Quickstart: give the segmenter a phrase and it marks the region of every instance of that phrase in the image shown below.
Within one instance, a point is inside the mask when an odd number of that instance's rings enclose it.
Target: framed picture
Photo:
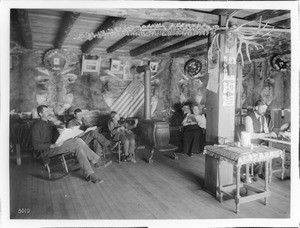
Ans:
[[[121,60],[116,60],[112,59],[111,61],[110,70],[113,71],[119,71],[120,69],[121,64]]]
[[[83,56],[82,63],[82,67],[81,74],[86,73],[95,73],[99,74],[100,70],[101,58],[96,56],[91,59],[87,58],[84,54]]]
[[[150,71],[155,73],[156,72],[158,71],[158,62],[150,62],[149,67],[150,67]]]

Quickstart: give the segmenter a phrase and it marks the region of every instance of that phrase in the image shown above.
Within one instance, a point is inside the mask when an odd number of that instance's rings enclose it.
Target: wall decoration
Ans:
[[[53,49],[49,51],[44,55],[43,61],[45,68],[46,68],[51,71],[56,73],[60,72],[65,69],[68,65],[68,61],[66,56],[64,52],[61,50],[57,49]]]
[[[121,60],[119,60],[111,59],[110,70],[113,71],[119,71],[120,69],[121,64]]]
[[[150,71],[154,73],[158,71],[158,64],[160,63],[156,62],[151,62],[149,63]]]
[[[284,56],[280,55],[276,54],[278,55],[274,55],[270,60],[272,67],[276,70],[280,71],[284,71],[288,70],[290,64],[289,61],[285,61]]]
[[[102,57],[96,56],[89,56],[83,55],[82,60],[82,65],[81,74],[85,73],[97,73],[99,75],[100,70],[101,58]]]
[[[192,77],[196,75],[200,72],[202,68],[202,64],[200,60],[192,59],[188,61],[185,65],[184,70],[186,74],[187,72],[188,76]]]
[[[262,16],[257,27],[258,28],[251,28],[244,27],[251,23],[247,22],[239,26],[229,26],[229,22],[238,11],[234,11],[232,14],[231,13],[226,21],[225,28],[221,28],[217,29],[213,35],[212,41],[210,47],[208,51],[208,59],[212,59],[215,49],[215,45],[220,53],[219,35],[225,35],[226,39],[228,40],[230,44],[237,38],[237,46],[236,57],[241,56],[242,65],[244,65],[244,59],[242,51],[242,47],[244,43],[245,45],[246,55],[251,63],[249,44],[253,46],[258,50],[259,48],[264,49],[263,45],[262,45],[254,41],[259,38],[263,39],[267,39],[268,37],[267,35],[272,31],[274,27],[268,27],[268,23],[262,26]],[[228,46],[224,49],[229,48]]]
[[[96,33],[92,32],[85,32],[78,35],[77,39],[84,41],[91,40],[96,38],[101,39],[108,39],[113,37],[128,36],[175,36],[173,35],[180,36],[187,36],[204,35],[208,35],[210,32],[215,33],[213,32],[219,28],[218,24],[213,26],[203,23],[155,23],[155,24],[136,26],[129,25],[128,27],[124,26],[120,27],[116,27],[112,29],[108,29],[107,31],[103,30]]]

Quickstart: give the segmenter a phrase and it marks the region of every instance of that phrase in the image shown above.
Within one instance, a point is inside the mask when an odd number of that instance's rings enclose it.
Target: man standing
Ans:
[[[99,156],[90,149],[81,139],[77,138],[67,140],[58,144],[55,143],[59,135],[58,131],[56,127],[53,122],[49,121],[50,113],[48,107],[45,105],[41,105],[37,107],[37,112],[40,118],[40,119],[33,124],[32,129],[32,139],[33,147],[37,152],[37,158],[41,158],[44,163],[48,163],[51,157],[56,155],[69,153],[70,152],[74,152],[86,179],[95,183],[101,183],[104,181],[97,177],[92,168],[89,161],[94,164],[94,168],[99,168]]]
[[[88,132],[84,134],[79,136],[87,145],[89,145],[93,142],[93,149],[100,157],[103,156],[104,160],[101,164],[101,166],[105,166],[105,167],[111,164],[113,162],[110,160],[106,160],[105,156],[105,152],[102,150],[108,150],[108,148],[112,147],[113,143],[102,135],[103,134],[99,133],[99,129],[95,129]],[[74,118],[69,121],[67,125],[67,128],[71,128],[79,125],[79,129],[84,131],[91,126],[83,116],[82,110],[78,108],[74,110]]]
[[[265,137],[277,137],[276,133],[270,131],[265,115],[267,108],[268,108],[266,103],[262,100],[259,100],[255,102],[254,106],[254,110],[249,115],[245,117],[245,131],[250,132],[251,134],[251,143],[254,144],[258,145],[262,143],[263,141],[258,138]],[[263,167],[261,163],[257,163],[259,164],[254,165],[254,181],[257,181],[258,176],[259,177],[264,178],[263,171]]]

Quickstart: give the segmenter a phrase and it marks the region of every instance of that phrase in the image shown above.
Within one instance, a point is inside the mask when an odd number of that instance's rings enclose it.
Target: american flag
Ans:
[[[135,79],[128,86],[122,94],[114,103],[111,107],[111,111],[116,111],[119,115],[126,118],[129,117],[133,117],[139,109],[144,103],[144,86],[139,80]]]

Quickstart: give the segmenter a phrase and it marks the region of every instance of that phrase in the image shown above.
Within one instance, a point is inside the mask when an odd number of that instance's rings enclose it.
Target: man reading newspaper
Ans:
[[[88,145],[92,145],[93,150],[101,157],[103,156],[104,160],[101,162],[102,166],[107,166],[111,164],[111,160],[108,160],[105,156],[105,151],[102,150],[107,150],[114,146],[114,143],[113,143],[100,133],[99,132],[97,127],[96,126],[92,127],[84,117],[81,109],[78,108],[74,110],[74,118],[69,121],[67,125],[67,128],[78,128],[84,132],[77,137],[79,137]]]
[[[74,138],[62,140],[57,143],[57,140],[59,136],[59,132],[53,122],[49,121],[50,117],[50,112],[49,108],[45,105],[41,105],[37,107],[37,113],[40,119],[35,122],[32,127],[31,134],[32,132],[32,141],[33,147],[36,152],[36,157],[41,159],[44,163],[48,163],[51,157],[61,154],[64,154],[72,152],[74,153],[87,180],[95,183],[99,183],[103,182],[94,172],[93,168],[90,166],[90,161],[96,169],[100,167],[99,161],[100,157],[95,153],[84,143],[82,139],[78,138]]]

